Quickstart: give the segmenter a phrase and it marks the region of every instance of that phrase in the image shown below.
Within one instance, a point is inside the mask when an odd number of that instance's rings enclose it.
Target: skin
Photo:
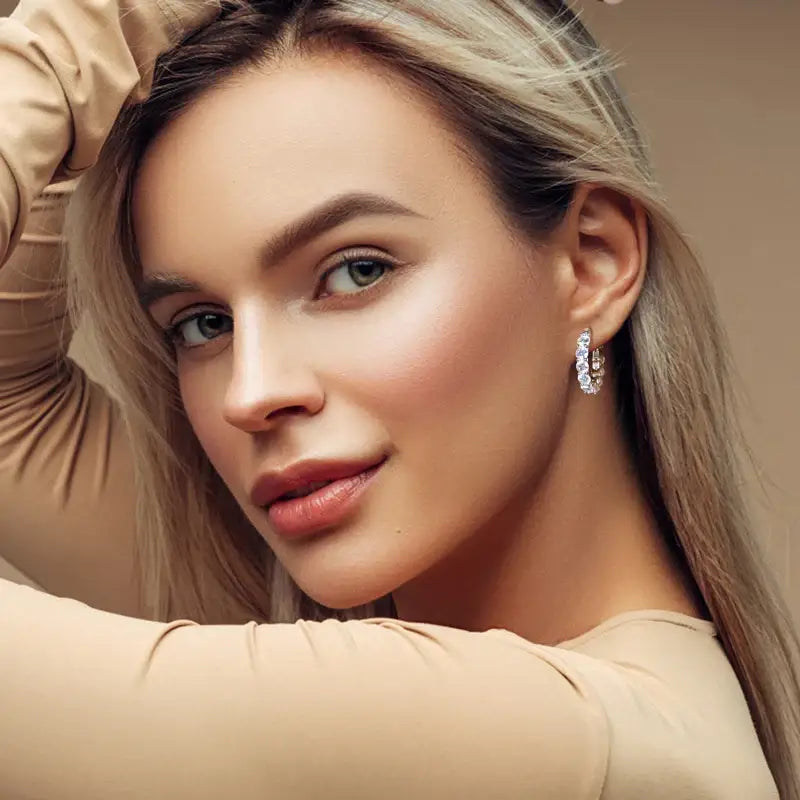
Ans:
[[[215,314],[216,331],[183,327],[195,349],[178,349],[179,382],[185,410],[203,448],[248,517],[302,589],[319,602],[344,609],[393,592],[400,617],[476,630],[503,627],[535,642],[554,643],[577,635],[618,612],[657,607],[702,616],[690,583],[670,558],[644,501],[615,417],[611,380],[596,397],[583,395],[574,376],[574,351],[580,330],[592,326],[594,347],[609,341],[627,318],[641,290],[646,265],[646,220],[642,208],[605,188],[581,185],[565,220],[548,242],[531,242],[509,229],[484,179],[469,165],[452,134],[428,104],[396,79],[353,58],[318,54],[251,71],[210,91],[161,133],[145,155],[134,191],[134,225],[145,277],[179,276],[199,289],[161,298],[150,307],[154,321],[163,329],[199,311]],[[390,455],[353,518],[330,532],[289,542],[275,534],[265,513],[247,497],[258,475],[306,459],[374,456]],[[319,203],[353,190],[385,196],[413,210],[417,216],[373,215],[352,219],[281,258],[263,261],[263,244]],[[323,273],[351,254],[395,265],[393,271],[377,265],[377,280],[364,290],[345,266],[321,282]]]

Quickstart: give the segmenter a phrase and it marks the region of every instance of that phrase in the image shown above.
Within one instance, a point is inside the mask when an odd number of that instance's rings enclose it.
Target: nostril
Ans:
[[[294,416],[298,414],[307,413],[307,409],[300,405],[294,405],[276,409],[266,414],[265,419],[270,420],[276,417],[286,415]]]

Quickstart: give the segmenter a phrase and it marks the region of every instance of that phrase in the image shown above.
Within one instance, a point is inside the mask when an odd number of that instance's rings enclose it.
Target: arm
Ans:
[[[65,355],[72,333],[66,317],[63,287],[58,279],[62,245],[61,226],[71,187],[63,183],[52,187],[35,202],[18,248],[0,271],[0,509],[0,556],[49,592],[78,598],[100,608],[127,613],[140,611],[134,580],[134,496],[128,438],[113,400]]]
[[[199,627],[188,622],[156,623],[119,617],[0,581],[0,654],[0,685],[0,796],[61,800],[213,799],[262,800],[458,798],[594,800],[600,796],[609,746],[604,713],[568,659],[581,656],[532,644],[504,631],[474,633],[438,626],[384,619],[364,621]]]
[[[30,239],[19,262],[24,272],[3,270],[0,348],[0,552],[18,567],[52,591],[76,596],[100,606],[126,612],[136,611],[127,570],[122,567],[123,542],[130,527],[128,489],[117,491],[110,484],[122,486],[127,475],[122,448],[103,450],[119,438],[119,423],[106,399],[73,366],[62,362],[56,348],[53,325],[63,312],[54,307],[51,322],[45,322],[47,300],[41,282],[31,290],[24,307],[19,303],[26,260],[47,262],[44,270],[51,269],[56,249],[52,242]],[[0,18],[0,268],[9,259],[24,230],[33,230],[42,220],[26,223],[33,200],[54,177],[72,177],[92,165],[123,103],[145,97],[156,57],[192,29],[213,18],[220,4],[213,0],[22,0],[10,18]],[[117,538],[94,536],[92,530],[115,501],[125,504],[111,521]],[[33,216],[43,218],[58,212],[42,203]]]
[[[12,16],[0,20],[0,266],[5,261],[22,233],[32,201],[54,177],[74,177],[92,165],[123,103],[146,96],[155,59],[190,30],[211,19],[218,12],[219,0],[22,0]]]

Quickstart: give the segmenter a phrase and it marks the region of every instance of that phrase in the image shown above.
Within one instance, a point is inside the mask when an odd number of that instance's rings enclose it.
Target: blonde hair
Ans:
[[[172,357],[137,303],[134,286],[138,268],[128,206],[137,163],[154,135],[204,92],[238,71],[317,48],[348,50],[385,67],[427,97],[456,131],[475,165],[488,176],[500,205],[519,230],[543,238],[563,219],[577,183],[600,183],[639,201],[648,212],[650,241],[646,282],[631,316],[613,340],[619,408],[642,481],[664,535],[695,580],[746,695],[762,745],[784,800],[800,800],[800,699],[797,636],[753,536],[739,488],[737,453],[739,444],[725,339],[705,275],[667,208],[651,172],[647,151],[613,76],[613,66],[566,4],[553,0],[312,0],[295,2],[237,1],[225,4],[219,19],[160,59],[150,100],[120,116],[97,165],[84,179],[69,214],[72,313],[80,313],[112,375],[112,389],[122,400],[135,457],[143,592],[155,618],[189,615],[201,621],[293,621],[299,618],[392,616],[391,598],[344,612],[323,608],[302,593],[245,518],[199,446],[181,409]]]

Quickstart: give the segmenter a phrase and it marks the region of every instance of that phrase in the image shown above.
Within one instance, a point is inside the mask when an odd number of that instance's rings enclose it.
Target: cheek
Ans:
[[[362,392],[361,400],[388,425],[412,426],[426,436],[463,412],[480,417],[488,404],[512,403],[535,389],[531,378],[548,373],[558,357],[552,301],[548,287],[537,286],[510,267],[496,270],[493,276],[468,263],[456,276],[446,270],[429,274],[397,294],[374,317],[358,359],[350,358],[349,374]]]
[[[424,289],[398,303],[396,313],[385,315],[383,333],[364,368],[359,386],[399,452],[401,468],[394,481],[392,515],[401,529],[421,531],[426,557],[437,550],[442,552],[511,503],[518,493],[535,484],[558,439],[569,377],[564,365],[556,300],[551,287],[523,278],[511,267],[460,281],[447,280],[443,287],[426,280]]]
[[[236,460],[236,448],[233,444],[238,431],[223,418],[225,392],[227,387],[227,372],[223,375],[223,370],[222,359],[211,359],[207,362],[188,364],[179,369],[179,386],[182,403],[190,424],[202,448],[221,477],[227,482],[232,474],[232,466]]]

